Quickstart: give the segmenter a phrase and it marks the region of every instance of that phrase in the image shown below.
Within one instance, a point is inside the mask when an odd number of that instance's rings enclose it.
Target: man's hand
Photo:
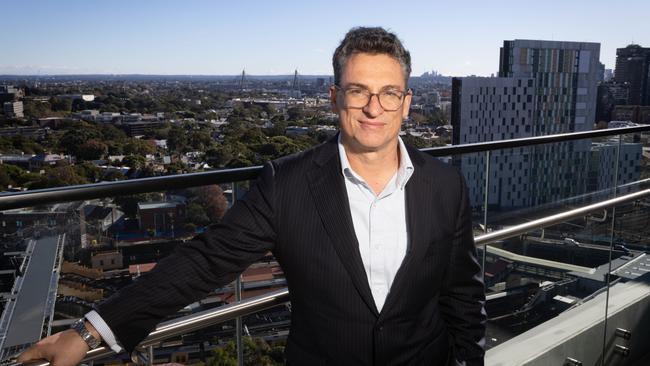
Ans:
[[[43,359],[49,361],[52,366],[71,366],[78,365],[89,350],[88,346],[76,331],[70,329],[47,337],[41,340],[29,348],[18,357],[17,361],[21,363]],[[90,323],[86,322],[86,327],[97,339],[101,339],[98,333]]]

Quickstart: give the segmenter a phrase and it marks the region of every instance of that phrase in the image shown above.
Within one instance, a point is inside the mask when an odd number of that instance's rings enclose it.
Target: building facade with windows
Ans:
[[[592,130],[595,117],[597,100],[597,87],[602,72],[599,61],[600,43],[527,40],[505,41],[501,49],[499,76],[488,78],[467,77],[454,79],[452,83],[452,123],[454,127],[453,144],[462,144]],[[540,145],[530,148],[508,149],[491,153],[490,174],[487,204],[503,208],[532,206],[555,201],[585,193],[587,189],[588,168],[591,155],[591,141],[580,141]],[[484,200],[486,163],[484,154],[473,154],[455,160],[467,178],[473,206],[480,206]]]
[[[650,48],[645,48],[635,44],[631,44],[624,48],[618,48],[617,53],[615,73],[614,79],[619,83],[626,84],[630,87],[627,101],[625,104],[630,105],[650,105]]]

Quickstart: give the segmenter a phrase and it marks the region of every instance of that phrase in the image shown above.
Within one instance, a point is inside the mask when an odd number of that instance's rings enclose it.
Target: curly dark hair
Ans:
[[[339,85],[340,80],[343,69],[350,56],[356,53],[385,54],[394,58],[400,63],[404,74],[405,82],[407,82],[411,72],[411,60],[409,51],[406,50],[397,36],[381,27],[355,27],[350,30],[335,51],[332,60],[333,64],[335,85]]]

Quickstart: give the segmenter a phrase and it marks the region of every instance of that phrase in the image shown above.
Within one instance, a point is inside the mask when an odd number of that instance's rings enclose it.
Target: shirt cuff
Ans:
[[[116,353],[120,353],[123,349],[118,343],[113,333],[107,324],[95,310],[93,310],[85,314],[85,319],[95,328],[102,338],[103,341]]]

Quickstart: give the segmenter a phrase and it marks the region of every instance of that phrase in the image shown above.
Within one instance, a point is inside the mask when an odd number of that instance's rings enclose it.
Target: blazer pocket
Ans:
[[[426,344],[420,352],[418,352],[419,356],[413,365],[428,365],[445,366],[450,365],[450,357],[451,355],[449,343],[448,334],[445,330],[441,330],[434,338]]]

